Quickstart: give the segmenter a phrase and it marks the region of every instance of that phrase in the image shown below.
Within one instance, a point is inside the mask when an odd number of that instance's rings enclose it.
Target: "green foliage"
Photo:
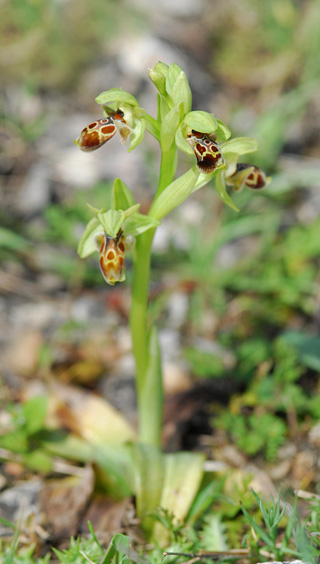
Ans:
[[[302,364],[316,371],[320,371],[320,339],[318,336],[307,334],[303,332],[299,331],[286,331],[282,336],[282,340],[284,344],[296,350]]]
[[[224,367],[222,359],[217,355],[200,350],[194,347],[188,347],[184,349],[184,355],[190,366],[192,374],[203,378],[218,377],[223,376],[224,372]]]
[[[71,539],[69,547],[62,551],[53,549],[61,564],[87,564],[88,561],[94,564],[128,564],[131,562],[141,564],[144,562],[130,547],[130,538],[122,534],[115,534],[105,552],[95,536],[89,539]]]
[[[8,65],[4,57],[1,62],[1,73],[7,80],[31,82],[36,87],[67,89],[74,88],[76,83],[82,75],[83,69],[98,56],[101,51],[101,42],[105,40],[106,36],[112,39],[119,29],[120,21],[118,14],[118,4],[112,0],[96,0],[89,5],[85,1],[77,2],[73,1],[67,5],[60,5],[49,2],[45,4],[38,0],[14,0],[2,4],[0,14],[1,50],[12,54],[11,59],[12,64]]]
[[[49,564],[50,558],[49,552],[45,557],[41,558],[34,556],[35,546],[31,545],[18,550],[14,543],[10,546],[2,547],[0,542],[0,556],[2,564]]]
[[[3,429],[0,435],[0,446],[18,456],[18,460],[31,469],[41,472],[48,473],[52,468],[51,457],[44,451],[39,446],[38,434],[44,429],[45,419],[47,411],[47,398],[43,396],[38,396],[29,400],[24,404],[12,407],[10,415],[10,422],[6,429]]]
[[[240,414],[234,414],[226,412],[221,415],[215,422],[216,426],[224,429],[230,433],[232,439],[241,450],[249,455],[255,455],[259,452],[263,452],[267,460],[272,462],[276,457],[278,448],[282,445],[285,439],[287,428],[285,423],[278,417],[269,413],[259,414],[254,413],[248,416]]]
[[[281,498],[280,493],[276,501],[271,497],[266,507],[263,503],[260,497],[253,491],[262,519],[262,523],[260,526],[255,517],[251,516],[247,509],[242,506],[242,510],[251,527],[254,532],[255,536],[251,545],[251,549],[257,553],[259,560],[265,549],[272,554],[274,559],[279,561],[283,560],[289,556],[299,558],[306,562],[316,563],[318,560],[318,552],[315,546],[311,543],[310,536],[310,525],[306,528],[297,517],[297,499],[295,499],[293,506],[289,507],[285,505],[281,508]],[[279,538],[280,530],[282,533],[282,539],[279,543]],[[287,512],[288,517],[284,517]],[[307,532],[309,533],[308,539]]]
[[[287,537],[291,538],[292,524],[296,514],[293,512],[290,520],[287,526],[284,543],[279,549],[276,545],[278,536],[278,526],[285,514],[285,507],[281,510],[281,501],[280,494],[276,503],[272,497],[270,500],[266,509],[261,500],[257,494],[253,492],[262,516],[264,527],[260,526],[244,507],[241,508],[250,525],[253,529],[257,536],[274,555],[275,559],[279,559],[286,554],[287,548]],[[293,551],[289,550],[289,554],[293,554]]]
[[[278,448],[282,445],[290,430],[283,418],[283,412],[290,418],[290,414],[295,413],[299,422],[299,416],[303,417],[307,414],[316,417],[318,412],[319,393],[308,395],[300,385],[299,380],[304,370],[297,352],[288,346],[287,341],[281,337],[277,340],[271,348],[261,341],[254,339],[240,346],[238,354],[240,380],[247,381],[247,388],[245,392],[235,396],[231,399],[229,410],[220,414],[214,421],[214,425],[227,431],[240,449],[250,455],[255,455],[263,451],[268,461],[273,461],[276,457]],[[260,363],[261,369],[256,369]]]

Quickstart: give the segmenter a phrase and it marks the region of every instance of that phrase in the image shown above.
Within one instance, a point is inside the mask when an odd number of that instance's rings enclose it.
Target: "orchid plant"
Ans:
[[[228,185],[237,191],[245,187],[257,190],[267,185],[269,181],[264,172],[255,166],[237,162],[241,156],[257,150],[257,143],[253,138],[243,137],[230,139],[231,133],[227,126],[213,114],[203,111],[192,111],[192,95],[188,80],[182,69],[176,64],[167,65],[161,62],[149,71],[149,77],[157,89],[158,107],[157,118],[152,117],[144,110],[133,95],[120,89],[111,89],[100,94],[95,100],[102,108],[103,117],[86,126],[74,142],[82,151],[92,151],[101,147],[117,133],[121,136],[122,140],[130,143],[128,151],[133,151],[143,139],[145,131],[154,136],[160,145],[161,157],[158,184],[153,201],[147,214],[141,214],[132,192],[119,178],[113,184],[111,209],[97,209],[90,207],[93,215],[80,240],[78,250],[80,257],[85,258],[97,250],[102,275],[106,282],[112,285],[125,280],[125,260],[127,252],[132,252],[133,274],[130,320],[133,352],[136,366],[136,384],[139,431],[138,443],[145,449],[149,448],[160,453],[162,422],[163,393],[160,352],[156,329],[150,326],[148,315],[148,294],[150,274],[150,259],[154,235],[163,218],[183,202],[194,192],[214,180],[216,190],[222,201],[236,211],[236,207],[227,190]],[[184,499],[184,508],[180,515],[185,516],[201,480],[203,460],[194,454],[195,478],[188,494]],[[176,177],[179,150],[191,157],[191,166],[183,175]],[[177,468],[186,473],[186,459],[180,456],[180,463],[167,461],[167,477],[170,467],[175,467],[176,487],[181,481],[181,472],[178,479]],[[169,494],[163,490],[149,505],[149,509],[159,504],[167,508],[165,497]],[[192,467],[189,457],[187,464]]]

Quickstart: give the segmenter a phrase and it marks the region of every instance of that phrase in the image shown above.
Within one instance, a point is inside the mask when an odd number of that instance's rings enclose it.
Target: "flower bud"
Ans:
[[[154,68],[149,69],[148,73],[149,77],[153,83],[154,83],[161,95],[166,96],[167,92],[166,91],[166,78],[169,67],[164,63],[160,62],[156,64]]]
[[[225,161],[222,155],[219,145],[216,143],[214,134],[206,134],[192,130],[190,134],[187,137],[187,141],[193,149],[195,155],[197,160],[197,168],[203,173],[208,174],[213,172],[217,169],[224,165]]]
[[[90,124],[83,129],[79,137],[75,141],[81,150],[88,152],[98,149],[114,136],[117,131],[117,122],[125,123],[122,112],[118,110],[116,113],[105,118],[100,119]]]
[[[242,189],[244,185],[252,189],[257,190],[264,188],[268,184],[270,180],[261,169],[255,166],[248,164],[242,163],[238,163],[235,172],[230,176],[226,180],[227,184],[232,186],[238,191]]]
[[[100,250],[100,256],[99,261],[102,274],[105,280],[108,284],[113,285],[117,282],[121,282],[125,280],[125,247],[122,229],[120,230],[115,238],[110,237],[107,233],[104,233]]]

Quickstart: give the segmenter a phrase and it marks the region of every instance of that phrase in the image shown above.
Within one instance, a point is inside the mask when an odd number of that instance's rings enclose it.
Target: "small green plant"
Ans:
[[[282,445],[285,439],[287,428],[285,423],[278,417],[269,413],[253,413],[248,416],[240,414],[234,414],[226,412],[220,416],[216,423],[219,428],[219,426],[230,432],[233,439],[238,447],[244,452],[251,456],[263,451],[268,461],[273,461],[276,457],[278,448]]]
[[[260,557],[269,558],[280,561],[284,560],[287,556],[301,558],[306,562],[316,562],[318,554],[315,548],[307,537],[306,529],[299,520],[297,516],[297,498],[292,506],[283,505],[280,492],[276,501],[271,497],[266,507],[257,493],[252,490],[254,496],[258,504],[259,511],[262,518],[262,525],[258,524],[256,519],[250,515],[249,511],[242,505],[242,510],[251,527],[253,538],[250,549]]]
[[[21,405],[8,407],[8,418],[7,425],[2,427],[0,438],[0,446],[2,450],[2,458],[5,458],[6,451],[10,459],[11,453],[14,453],[14,459],[28,468],[41,472],[48,472],[52,470],[52,464],[51,457],[39,444],[39,439],[45,425],[45,421],[47,413],[47,398],[43,396],[37,396],[27,401]]]

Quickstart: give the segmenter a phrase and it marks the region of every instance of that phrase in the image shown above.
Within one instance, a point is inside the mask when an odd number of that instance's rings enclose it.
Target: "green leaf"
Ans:
[[[153,229],[160,225],[161,222],[150,216],[137,213],[135,213],[127,219],[126,219],[123,226],[124,234],[127,235],[131,235],[136,236],[150,229]]]
[[[6,527],[14,529],[16,528],[16,524],[0,516],[0,524]]]
[[[117,103],[121,102],[126,103],[132,106],[138,107],[139,106],[138,102],[135,97],[131,94],[121,89],[113,88],[103,92],[98,95],[95,100],[97,103],[102,105],[107,104],[113,101],[117,102]]]
[[[123,499],[134,493],[134,476],[132,471],[133,467],[133,462],[130,448],[126,445],[114,445],[110,446],[102,445],[95,445],[92,454],[92,459],[96,464],[96,470],[98,482],[103,489],[108,494],[114,499]]]
[[[77,250],[78,253],[81,258],[85,258],[94,252],[98,250],[96,244],[95,237],[100,234],[103,234],[103,229],[98,219],[96,218],[92,218],[86,227],[84,232],[80,238]]]
[[[220,198],[223,202],[234,210],[239,211],[237,207],[232,200],[228,194],[227,191],[224,178],[224,172],[219,170],[217,176],[216,174],[215,183],[215,188]]]
[[[9,432],[4,435],[0,436],[0,447],[1,447],[15,453],[23,453],[27,452],[28,448],[28,443],[27,434],[25,429],[19,429],[14,431]]]
[[[175,138],[176,131],[179,125],[180,121],[180,109],[179,105],[176,105],[167,113],[162,122],[160,137],[161,148],[165,152],[169,150]]]
[[[171,454],[165,454],[165,464],[164,483],[160,503],[161,508],[165,509],[177,519],[183,521],[187,515],[194,498],[199,488],[203,474],[203,469],[204,457],[201,453],[181,452]],[[156,523],[153,534],[153,538],[158,541],[160,545],[168,543],[168,531],[164,529],[162,525]]]
[[[308,367],[316,371],[320,371],[320,337],[315,335],[308,334],[301,331],[289,331],[281,335],[281,340],[283,340],[287,345],[296,349],[298,353],[300,359],[303,364]]]
[[[40,449],[36,449],[27,454],[23,455],[23,462],[27,467],[31,469],[39,472],[46,473],[52,472],[52,458],[46,453]]]
[[[25,419],[25,423],[28,434],[32,434],[37,432],[44,428],[47,413],[48,405],[48,398],[45,396],[37,396],[32,398],[22,405],[22,412]]]
[[[122,180],[117,177],[114,181],[112,191],[112,209],[117,210],[126,210],[131,207],[135,205],[135,201],[132,193],[130,190]]]
[[[186,200],[193,191],[197,180],[199,177],[200,173],[197,169],[196,164],[191,169],[170,184],[165,189],[153,203],[149,212],[149,215],[159,220],[165,216],[176,207]]]
[[[297,496],[295,496],[288,522],[288,523],[285,530],[283,542],[282,540],[282,548],[287,547],[289,544],[292,537],[292,535],[294,527],[297,517],[297,500],[298,500]]]
[[[100,562],[100,564],[110,564],[114,562],[119,562],[122,556],[128,552],[130,543],[129,537],[120,533],[116,533],[112,539],[104,556]]]
[[[70,460],[75,460],[83,462],[91,462],[98,447],[92,445],[82,438],[71,434],[64,434],[61,432],[52,431],[47,434],[45,440],[42,437],[42,444],[47,451],[57,456],[67,458]]]
[[[241,502],[241,507],[242,511],[252,527],[256,533],[265,543],[269,548],[269,549],[274,550],[275,548],[275,544],[274,544],[272,539],[268,533],[261,527],[257,524],[254,518],[252,518]]]
[[[160,449],[153,445],[143,444],[134,444],[131,448],[132,458],[134,462],[134,469],[135,481],[134,490],[136,498],[136,508],[137,514],[142,520],[143,529],[150,534],[154,526],[154,519],[149,516],[159,507],[162,492],[162,488],[164,477],[164,458]]]
[[[184,119],[184,123],[189,129],[208,134],[215,132],[218,128],[218,124],[217,120],[214,115],[204,111],[191,111],[186,115]]]
[[[224,484],[225,478],[219,481],[213,480],[205,487],[199,491],[192,504],[189,512],[187,518],[187,522],[193,524],[211,505],[215,501],[219,495]]]
[[[19,251],[21,252],[27,250],[31,245],[31,243],[27,241],[24,237],[22,237],[13,231],[9,229],[4,228],[0,228],[0,247],[3,247],[13,251]]]
[[[178,76],[173,86],[171,95],[172,99],[174,105],[178,105],[183,104],[184,114],[190,112],[192,105],[192,95],[188,80],[183,70]]]
[[[101,561],[100,559],[98,564],[128,564],[132,563],[139,564],[148,564],[148,561],[144,558],[140,556],[137,552],[130,547],[130,538],[126,535],[120,533],[116,533],[111,541],[105,554]]]

